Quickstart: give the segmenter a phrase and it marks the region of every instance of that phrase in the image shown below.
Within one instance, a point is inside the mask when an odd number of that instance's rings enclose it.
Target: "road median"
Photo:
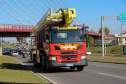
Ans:
[[[98,56],[88,56],[88,61],[100,62],[113,63],[122,64],[126,64],[126,57],[122,56],[104,56],[106,57]]]
[[[0,56],[0,84],[3,83],[4,84],[8,83],[6,84],[14,83],[12,84],[19,83],[27,83],[32,84],[30,83],[35,84],[48,84],[46,81],[40,78],[31,72],[32,71],[27,70],[27,68],[23,66],[14,60],[12,57],[4,55],[5,56]]]

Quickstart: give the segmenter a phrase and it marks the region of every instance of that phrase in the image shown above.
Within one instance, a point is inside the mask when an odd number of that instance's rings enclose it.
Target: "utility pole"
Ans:
[[[1,42],[0,45],[1,43],[0,48],[0,57],[2,54],[2,36],[1,38]]]
[[[104,20],[119,20],[119,16],[101,16],[101,22],[102,34],[102,55],[104,58]]]
[[[122,44],[122,21],[121,23],[121,46]]]
[[[7,12],[6,14],[6,26],[7,24]],[[6,2],[5,4],[5,9],[7,9]],[[7,29],[7,26],[6,27]]]
[[[103,26],[104,20],[104,16],[101,16],[101,22],[102,34],[102,55],[104,58],[104,24]]]

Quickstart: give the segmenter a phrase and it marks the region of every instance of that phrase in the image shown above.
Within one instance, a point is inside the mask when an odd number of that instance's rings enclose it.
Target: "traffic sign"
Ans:
[[[120,13],[120,22],[126,22],[126,13],[122,13],[121,15]]]

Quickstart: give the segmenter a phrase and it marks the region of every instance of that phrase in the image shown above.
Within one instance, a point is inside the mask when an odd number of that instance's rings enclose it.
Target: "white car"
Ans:
[[[12,51],[11,54],[13,56],[18,56],[18,54],[19,56],[18,51]]]
[[[91,55],[91,51],[89,50],[87,50],[87,55],[91,56],[89,55]]]

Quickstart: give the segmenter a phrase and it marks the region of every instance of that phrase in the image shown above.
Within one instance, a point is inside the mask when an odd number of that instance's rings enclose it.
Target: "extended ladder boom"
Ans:
[[[50,7],[48,11],[47,9],[47,11],[37,24],[35,27],[35,28],[32,32],[31,36],[36,36],[37,35],[44,29],[48,26],[57,26],[61,27],[62,26],[67,26],[71,24],[72,23],[74,18],[76,18],[76,10],[73,8],[69,8],[66,10],[60,9],[55,12],[56,13],[52,13],[52,9]]]

